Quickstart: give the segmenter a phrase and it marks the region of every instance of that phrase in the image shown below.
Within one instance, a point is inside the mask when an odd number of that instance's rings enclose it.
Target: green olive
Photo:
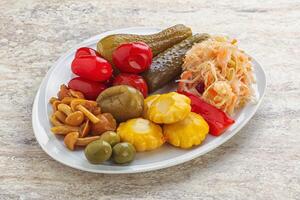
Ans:
[[[107,160],[111,157],[112,153],[112,149],[109,143],[105,141],[101,140],[96,140],[87,145],[84,152],[87,159],[90,163],[95,164],[99,164]]]
[[[111,146],[112,147],[118,143],[120,142],[120,137],[116,132],[112,131],[107,131],[103,133],[100,137],[100,139],[105,141],[109,143]]]
[[[118,122],[122,122],[127,120],[129,119],[136,118],[141,116],[143,111],[143,106],[144,100],[143,96],[140,91],[132,87],[124,85],[117,85],[119,86],[114,86],[106,89],[98,96],[97,101],[101,108],[101,111],[105,113],[111,113]]]
[[[125,142],[124,142],[116,144],[113,148],[113,158],[114,162],[119,163],[117,164],[122,164],[131,162],[134,158],[136,153],[136,151],[133,145],[129,143]]]

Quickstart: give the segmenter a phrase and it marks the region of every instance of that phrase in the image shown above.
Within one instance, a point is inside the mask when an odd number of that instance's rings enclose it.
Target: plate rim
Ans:
[[[43,151],[45,152],[53,159],[64,165],[83,171],[86,171],[94,173],[113,174],[122,174],[137,173],[151,171],[155,170],[162,169],[180,164],[194,159],[209,152],[214,149],[218,147],[226,142],[235,135],[250,121],[257,111],[261,103],[266,91],[267,83],[266,74],[264,69],[260,63],[255,59],[251,56],[261,70],[264,83],[264,86],[261,94],[250,116],[245,120],[240,123],[238,127],[220,141],[213,142],[208,145],[205,149],[200,152],[195,152],[189,154],[188,156],[184,155],[178,156],[174,158],[162,161],[160,161],[139,166],[139,168],[127,168],[120,171],[112,170],[104,170],[100,168],[95,169],[87,168],[83,167],[79,165],[75,165],[65,162],[61,159],[53,152],[46,148],[46,146],[42,144],[38,135],[39,129],[38,131],[36,116],[36,111],[38,108],[38,104],[40,97],[40,92],[44,85],[45,87],[49,77],[57,64],[64,60],[66,56],[72,53],[79,47],[86,44],[91,42],[97,38],[101,37],[101,35],[105,35],[112,34],[116,32],[126,32],[139,29],[143,30],[150,29],[159,31],[161,28],[153,27],[129,27],[131,28],[115,29],[117,30],[106,31],[100,34],[91,37],[87,39],[76,45],[65,53],[60,56],[47,72],[42,81],[35,96],[33,105],[32,110],[32,125],[35,137]]]

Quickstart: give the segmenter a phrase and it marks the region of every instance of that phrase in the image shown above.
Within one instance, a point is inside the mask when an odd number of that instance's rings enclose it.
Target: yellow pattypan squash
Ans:
[[[190,103],[191,103],[190,99],[184,95],[174,92],[169,92],[171,93],[163,94],[161,95],[154,100],[151,104],[147,112],[148,118],[152,121],[156,123],[160,123],[169,124],[182,120],[190,113],[191,109]]]
[[[166,124],[163,126],[163,130],[165,138],[166,138],[167,142],[174,146],[186,149],[192,147],[192,146],[201,144],[202,142],[206,137],[209,131],[209,127],[206,121],[199,115],[195,113],[191,112],[190,112],[188,116],[184,119],[180,121],[173,124]]]
[[[144,107],[143,114],[143,118],[148,119],[149,119],[149,113],[148,111],[151,105],[160,95],[158,94],[149,96],[145,99],[144,100]]]
[[[142,151],[146,151],[155,149],[160,147],[165,141],[163,136],[161,127],[150,121],[146,119],[138,118],[134,118],[136,119],[131,119],[127,121],[120,124],[117,130],[117,132],[121,139],[121,141],[128,142],[134,145],[135,149],[140,152]]]

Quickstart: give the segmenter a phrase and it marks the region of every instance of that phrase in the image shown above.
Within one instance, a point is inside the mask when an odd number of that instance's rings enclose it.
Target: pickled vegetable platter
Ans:
[[[243,127],[254,114],[263,96],[265,88],[265,78],[263,70],[257,62],[238,49],[235,39],[203,33],[193,33],[191,28],[182,25],[177,25],[163,30],[152,28],[133,28],[107,32],[85,41],[60,58],[55,65],[50,69],[37,94],[33,108],[33,126],[36,137],[41,146],[51,157],[64,164],[82,170],[101,173],[132,173],[158,169],[178,164],[190,160],[215,148],[227,140]],[[198,54],[198,46],[202,44],[213,46],[215,55],[201,46],[201,52],[197,60],[191,60],[191,55]],[[215,75],[208,69],[208,64],[216,71]],[[247,73],[240,74],[240,68],[244,68]],[[237,92],[236,85],[242,85]],[[231,70],[236,69],[237,74]],[[208,51],[205,55],[201,53]]]

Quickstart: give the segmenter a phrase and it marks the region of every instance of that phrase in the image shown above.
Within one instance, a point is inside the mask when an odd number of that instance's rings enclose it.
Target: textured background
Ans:
[[[58,0],[54,1],[34,0],[0,0],[0,143],[0,199],[153,199],[300,199],[300,111],[299,107],[300,97],[300,0],[280,1],[238,1],[228,0],[218,1],[148,0],[142,1],[114,0],[106,1],[102,0],[86,1]],[[107,175],[87,173],[66,167],[55,161],[43,152],[35,140],[31,124],[31,111],[33,99],[40,83],[47,71],[59,56],[81,41],[104,31],[131,26],[152,26],[167,27],[178,23],[183,23],[192,27],[194,32],[224,33],[239,38],[241,47],[260,61],[267,73],[268,85],[264,100],[256,115],[239,133],[228,142],[211,152],[190,162],[159,171],[128,175]]]

